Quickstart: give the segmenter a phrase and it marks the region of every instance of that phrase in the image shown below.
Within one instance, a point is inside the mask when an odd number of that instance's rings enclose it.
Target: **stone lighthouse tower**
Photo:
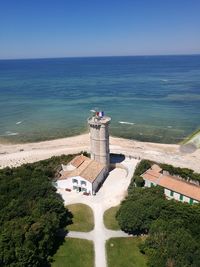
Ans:
[[[105,116],[103,111],[98,112],[94,111],[92,116],[88,119],[88,123],[90,128],[90,145],[91,159],[101,163],[106,166],[108,172],[109,168],[110,162],[109,139],[109,124],[112,118]]]

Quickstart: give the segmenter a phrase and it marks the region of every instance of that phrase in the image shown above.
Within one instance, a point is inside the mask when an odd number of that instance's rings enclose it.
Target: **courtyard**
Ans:
[[[112,238],[123,238],[129,236],[121,230],[110,230],[105,227],[103,218],[104,216],[104,212],[110,208],[119,205],[126,195],[126,192],[136,167],[138,163],[137,159],[125,157],[117,166],[119,167],[112,169],[108,176],[103,185],[100,189],[95,196],[86,196],[81,193],[77,192],[68,192],[63,189],[58,189],[58,191],[61,195],[64,201],[65,206],[80,203],[87,205],[92,209],[94,218],[94,229],[89,232],[74,231],[70,231],[67,235],[68,238],[72,238],[83,239],[93,241],[94,246],[95,262],[95,267],[107,267],[106,252],[106,241]]]

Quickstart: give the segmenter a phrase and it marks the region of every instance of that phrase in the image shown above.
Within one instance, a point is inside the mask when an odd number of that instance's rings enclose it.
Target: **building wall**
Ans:
[[[90,145],[91,159],[92,159],[103,164],[109,169],[110,160],[109,147],[109,126],[110,118],[107,117],[107,121],[99,120],[95,121],[93,117],[87,120],[90,127]]]
[[[191,199],[191,198],[184,195],[182,195],[182,201],[180,198],[181,194],[176,192],[174,192],[172,191],[173,192],[173,196],[171,195],[171,190],[165,188],[164,191],[165,194],[167,198],[172,199],[174,199],[178,201],[190,203]],[[193,199],[193,203],[199,203],[198,201]]]
[[[170,190],[165,188],[164,191],[164,192],[167,197],[168,198],[170,199],[174,199],[178,201],[187,202],[189,203],[190,200],[191,199],[183,195],[182,197],[182,201],[180,198],[181,194],[176,192],[174,192]],[[173,196],[172,197],[171,192],[173,192]]]
[[[73,191],[78,191],[79,193],[79,186],[82,190],[82,188],[85,188],[87,193],[94,194],[100,187],[104,181],[107,175],[107,173],[106,168],[102,170],[93,183],[92,183],[80,176],[77,176],[62,180],[57,180],[56,185],[56,187],[64,189],[70,189]],[[86,186],[81,184],[81,182],[85,182],[86,184]],[[78,182],[73,182],[74,179],[78,180],[76,181]],[[77,187],[77,189],[73,188],[76,187]],[[80,191],[83,192],[85,191]]]
[[[157,184],[148,180],[143,180],[145,181],[145,185],[143,186],[147,187],[151,187],[153,185],[154,186],[158,185]]]
[[[109,166],[110,162],[110,158],[109,143],[109,139],[108,124],[102,124],[100,130],[99,136],[100,148],[100,162],[106,165],[107,166]]]
[[[171,193],[171,190],[170,190],[166,188],[164,188],[164,192],[165,196],[169,199],[174,199],[178,201],[185,202],[192,204],[191,202],[191,198],[188,197],[184,195],[182,195],[182,199],[180,198],[181,194],[176,192],[172,191],[174,193]],[[152,182],[148,180],[145,180],[145,185],[143,186],[147,187],[156,186],[157,184]],[[198,201],[193,199],[193,203],[199,203]]]
[[[56,183],[58,188],[67,189],[71,189],[73,191],[79,191],[79,186],[82,190],[82,188],[86,189],[86,192],[92,194],[92,183],[88,181],[82,177],[78,176],[74,176],[76,177],[72,177],[67,179],[61,180],[57,180],[57,182]],[[81,184],[81,182],[85,182],[86,184],[86,186]],[[76,179],[77,181],[78,182],[73,182],[73,179]],[[74,189],[74,187],[77,187],[77,189]],[[83,190],[82,192],[84,192]]]
[[[100,162],[100,144],[99,139],[100,125],[90,124],[90,145],[91,159],[95,160],[99,162]]]
[[[102,170],[95,180],[92,185],[93,189],[93,191],[92,189],[93,193],[97,192],[100,187],[104,181],[107,175],[107,173],[106,168]]]

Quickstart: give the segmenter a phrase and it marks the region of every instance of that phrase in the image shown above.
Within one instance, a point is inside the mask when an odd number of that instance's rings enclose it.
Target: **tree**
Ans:
[[[144,179],[140,176],[135,176],[135,183],[137,187],[143,187],[145,182],[144,183]]]
[[[135,188],[135,184],[140,187],[144,186],[144,182],[142,177],[140,177],[144,172],[150,168],[153,163],[151,161],[147,160],[141,160],[139,164],[138,164],[136,168],[133,176],[130,183],[128,190],[131,190],[134,186]]]
[[[139,188],[135,187],[128,190],[128,195],[121,205],[116,217],[122,230],[132,234],[148,234],[148,236],[140,248],[142,252],[148,256],[148,267],[198,267],[200,260],[200,204],[191,205],[172,200],[167,200],[162,189],[156,186],[151,188]]]
[[[54,157],[51,159],[21,166],[13,169],[7,168],[0,170],[0,202],[1,206],[0,215],[0,266],[15,267],[43,267],[48,265],[49,256],[54,252],[57,237],[57,233],[59,229],[67,225],[71,220],[71,213],[64,207],[62,198],[57,194],[55,189],[52,184],[52,180],[60,163],[63,162],[67,163],[74,156],[70,155],[68,156]]]
[[[131,190],[125,200],[121,203],[120,208],[117,213],[116,217],[122,230],[129,233],[134,234],[147,233],[153,220],[158,218],[162,210],[166,205],[166,204],[162,188],[157,187],[153,187],[151,188],[135,188]]]
[[[152,225],[150,229],[149,236],[145,242],[144,251],[146,247],[146,252],[148,256],[148,266],[151,267],[184,267],[198,267],[200,260],[200,248],[198,243],[194,239],[190,233],[183,226],[183,221],[179,220],[166,221],[162,220],[156,220]]]

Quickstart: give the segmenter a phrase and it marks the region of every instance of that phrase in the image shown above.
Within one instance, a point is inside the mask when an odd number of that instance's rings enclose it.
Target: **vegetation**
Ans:
[[[145,255],[140,252],[139,245],[141,243],[141,239],[139,238],[132,237],[128,238],[113,238],[109,239],[106,243],[107,257],[108,267],[146,267],[146,259]],[[154,267],[157,266],[156,264]]]
[[[70,155],[68,156],[54,157],[50,159],[31,164],[27,164],[20,167],[11,169],[7,168],[0,170],[0,251],[0,266],[17,267],[33,266],[35,267],[48,265],[51,253],[54,253],[57,234],[58,230],[71,222],[71,215],[64,206],[61,197],[56,193],[56,189],[53,187],[52,182],[58,167],[61,162],[67,163],[74,156]]]
[[[144,250],[148,256],[149,260],[148,266],[153,267],[158,266],[156,267],[173,266],[180,267],[185,266],[198,267],[200,262],[200,252],[199,241],[195,240],[190,231],[185,228],[180,220],[170,220],[166,221],[162,219],[155,221],[152,225],[150,229],[150,234],[143,246]]]
[[[128,189],[131,190],[132,188],[136,186],[139,187],[143,187],[144,185],[144,179],[140,176],[154,164],[158,164],[163,170],[168,171],[170,175],[180,176],[183,179],[187,181],[192,181],[199,185],[200,185],[200,175],[199,173],[195,173],[192,169],[176,167],[173,166],[168,164],[164,164],[156,163],[152,161],[146,160],[142,160],[137,166],[135,171]]]
[[[104,214],[104,223],[106,227],[107,228],[111,230],[120,230],[120,228],[117,220],[116,219],[116,214],[119,208],[119,206],[115,206],[117,207],[112,207],[105,211]]]
[[[150,168],[152,164],[152,162],[148,160],[141,160],[139,164],[138,164],[136,168],[130,184],[128,190],[130,190],[134,187],[136,186],[139,187],[143,187],[144,185],[144,181],[142,177],[141,176],[144,172]]]
[[[88,232],[94,229],[94,220],[93,213],[92,209],[88,206],[84,204],[78,203],[80,204],[72,204],[67,206],[67,209],[73,214],[72,223],[72,224],[67,227],[68,230],[73,231],[77,231]]]
[[[175,175],[179,176],[183,179],[187,181],[194,181],[200,185],[200,175],[199,173],[195,173],[193,170],[186,168],[175,167],[171,165],[165,164],[160,164],[160,166],[163,170],[168,171],[170,175]]]
[[[67,238],[64,242],[59,248],[55,255],[53,257],[52,267],[64,267],[68,266],[73,267],[93,267],[94,265],[94,250],[92,241],[91,241],[80,239]]]
[[[133,234],[144,234],[148,233],[150,227],[152,222],[159,217],[160,213],[165,207],[168,204],[166,203],[162,188],[155,187],[151,188],[134,188],[131,190],[126,198],[122,203],[119,210],[116,215],[121,229],[128,233]]]
[[[191,267],[198,267],[200,260],[200,204],[191,205],[171,200],[166,200],[163,193],[163,189],[158,187],[146,188],[136,188],[136,187],[129,190],[128,196],[126,198],[121,204],[120,208],[116,216],[122,230],[131,234],[148,234],[148,237],[140,247],[142,252],[147,255],[149,267],[180,267],[184,266]]]

